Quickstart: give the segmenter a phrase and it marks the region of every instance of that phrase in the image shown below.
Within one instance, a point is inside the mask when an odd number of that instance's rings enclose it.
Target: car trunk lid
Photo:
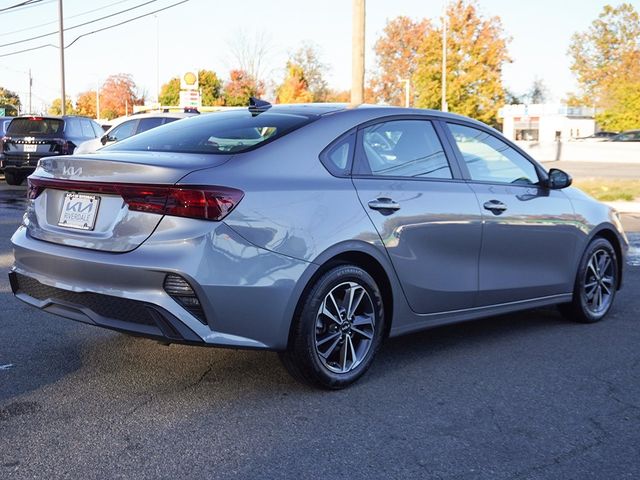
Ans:
[[[151,235],[162,218],[168,191],[185,175],[198,169],[215,167],[229,161],[230,155],[209,155],[144,152],[107,152],[89,157],[75,156],[61,156],[42,159],[30,180],[29,195],[30,199],[25,220],[30,237],[45,241],[70,246],[110,252],[126,252],[135,249]]]

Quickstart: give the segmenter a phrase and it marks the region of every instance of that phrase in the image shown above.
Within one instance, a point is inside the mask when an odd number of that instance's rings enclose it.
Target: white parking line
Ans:
[[[13,364],[7,364],[3,365],[0,365],[0,370],[10,370],[8,369],[12,368],[16,366]]]

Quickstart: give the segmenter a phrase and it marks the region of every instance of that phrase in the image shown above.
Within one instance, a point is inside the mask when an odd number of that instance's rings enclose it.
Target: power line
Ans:
[[[159,0],[148,0],[148,1],[138,5],[92,20],[79,24],[69,27],[64,29],[65,32],[74,29],[109,18],[116,16],[141,7],[145,6],[149,4],[154,3]],[[42,38],[59,33],[58,30],[52,32],[35,36],[30,38],[7,43],[3,44],[0,44],[0,48],[19,44],[28,42]]]
[[[79,17],[117,5],[123,3],[131,1],[129,0],[120,0],[101,7],[86,11],[67,17],[67,19],[70,19]],[[58,23],[57,21],[52,21],[16,30],[0,33],[0,37],[23,32]]]
[[[55,0],[26,0],[26,1],[7,7],[0,9],[0,15],[4,14],[13,13],[17,10],[21,10],[27,8],[33,7],[38,5],[36,4],[45,4],[53,2]]]
[[[162,8],[147,13],[112,25],[83,34],[75,38],[72,42],[64,47],[67,48],[74,44],[78,40],[86,36],[120,26],[127,23],[149,16],[174,7],[188,2],[189,0],[183,0]],[[0,54],[0,58],[45,48],[50,46],[55,48],[59,47],[50,43],[38,46],[3,54]]]

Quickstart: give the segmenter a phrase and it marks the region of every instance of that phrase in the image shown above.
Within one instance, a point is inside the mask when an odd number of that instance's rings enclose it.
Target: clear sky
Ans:
[[[262,36],[270,48],[266,73],[278,82],[282,78],[288,54],[306,41],[316,44],[328,69],[328,81],[333,88],[349,89],[351,74],[351,0],[234,0],[190,0],[184,4],[121,26],[81,38],[66,50],[66,93],[74,98],[81,91],[92,89],[112,73],[129,73],[150,98],[155,98],[158,84],[189,69],[202,68],[212,69],[224,78],[236,65],[229,51],[239,34],[251,38]],[[550,88],[553,99],[558,101],[575,87],[566,54],[572,33],[585,30],[608,2],[597,0],[538,0],[529,2],[506,0],[477,0],[480,10],[486,16],[500,16],[506,33],[512,38],[508,48],[513,62],[504,68],[505,85],[517,94],[525,92],[537,76]],[[2,57],[6,53],[48,43],[58,44],[57,34],[29,42],[0,47],[0,85],[21,94],[23,105],[27,106],[28,74],[30,68],[33,76],[33,109],[38,110],[60,94],[58,49],[53,47]],[[181,0],[64,0],[65,29],[73,26],[148,2],[145,6],[65,33],[65,43],[69,44],[79,35],[176,3]],[[373,44],[388,20],[403,14],[417,19],[427,17],[438,23],[445,0],[367,0],[366,61],[368,72],[374,68]],[[0,12],[0,46],[57,30],[58,0],[43,0],[32,6]],[[19,3],[24,0],[0,0],[0,9]],[[636,9],[640,10],[640,0],[630,0]]]

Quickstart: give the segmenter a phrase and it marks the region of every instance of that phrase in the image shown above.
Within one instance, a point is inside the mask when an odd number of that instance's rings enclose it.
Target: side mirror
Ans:
[[[553,168],[549,170],[548,177],[547,186],[551,189],[562,189],[567,187],[571,185],[572,181],[572,177],[567,173],[559,169]]]
[[[103,135],[100,139],[100,143],[101,141],[102,145],[106,145],[106,144],[108,140],[108,135],[104,134],[106,135]]]

